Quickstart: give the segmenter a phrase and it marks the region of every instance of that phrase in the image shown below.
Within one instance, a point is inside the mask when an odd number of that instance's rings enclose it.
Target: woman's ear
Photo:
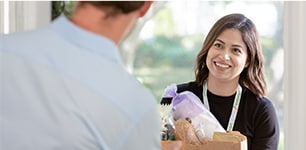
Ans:
[[[247,68],[249,65],[249,60],[247,60],[245,64],[244,68]]]
[[[143,6],[141,7],[139,11],[140,13],[140,17],[142,17],[147,13],[151,6],[153,2],[154,1],[145,1]]]

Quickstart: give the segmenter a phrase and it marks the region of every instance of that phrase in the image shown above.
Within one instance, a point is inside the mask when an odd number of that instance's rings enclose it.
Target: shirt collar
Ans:
[[[112,41],[109,39],[105,37],[83,29],[77,26],[70,21],[69,22],[68,18],[62,15],[53,21],[51,27],[57,32],[67,40],[75,45],[98,55],[100,55],[108,59],[117,63],[122,64],[120,56],[117,45]]]

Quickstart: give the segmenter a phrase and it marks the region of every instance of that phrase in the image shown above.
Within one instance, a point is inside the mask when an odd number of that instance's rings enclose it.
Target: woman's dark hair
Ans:
[[[257,30],[253,22],[242,14],[229,14],[219,19],[213,26],[209,32],[203,44],[201,51],[198,53],[195,68],[195,78],[196,82],[199,86],[203,85],[204,81],[207,79],[209,71],[206,65],[207,54],[210,48],[215,41],[218,36],[226,29],[235,29],[240,31],[243,40],[247,47],[247,54],[248,52],[247,60],[249,64],[247,68],[244,69],[240,75],[239,84],[248,88],[257,96],[261,97],[266,95],[266,83],[264,77],[263,68],[264,58],[262,53],[262,49],[260,44]]]

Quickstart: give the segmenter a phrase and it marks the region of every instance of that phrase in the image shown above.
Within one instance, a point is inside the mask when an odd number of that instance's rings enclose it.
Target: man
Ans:
[[[117,1],[111,2],[105,1],[87,2],[83,1],[78,3],[74,12],[70,18],[62,16],[57,19],[48,26],[37,30],[0,36],[0,150],[49,150],[53,149],[60,150],[113,150],[120,149],[131,150],[160,149],[160,141],[159,118],[154,98],[151,93],[129,74],[125,70],[122,65],[117,48],[117,44],[132,28],[139,18],[145,15],[152,2],[148,1],[143,2],[139,1],[135,2],[130,1],[122,2]]]

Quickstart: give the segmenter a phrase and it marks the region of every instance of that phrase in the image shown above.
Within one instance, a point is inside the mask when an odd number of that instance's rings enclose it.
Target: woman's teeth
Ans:
[[[223,68],[229,68],[231,66],[224,64],[222,64],[215,62],[216,66]]]

